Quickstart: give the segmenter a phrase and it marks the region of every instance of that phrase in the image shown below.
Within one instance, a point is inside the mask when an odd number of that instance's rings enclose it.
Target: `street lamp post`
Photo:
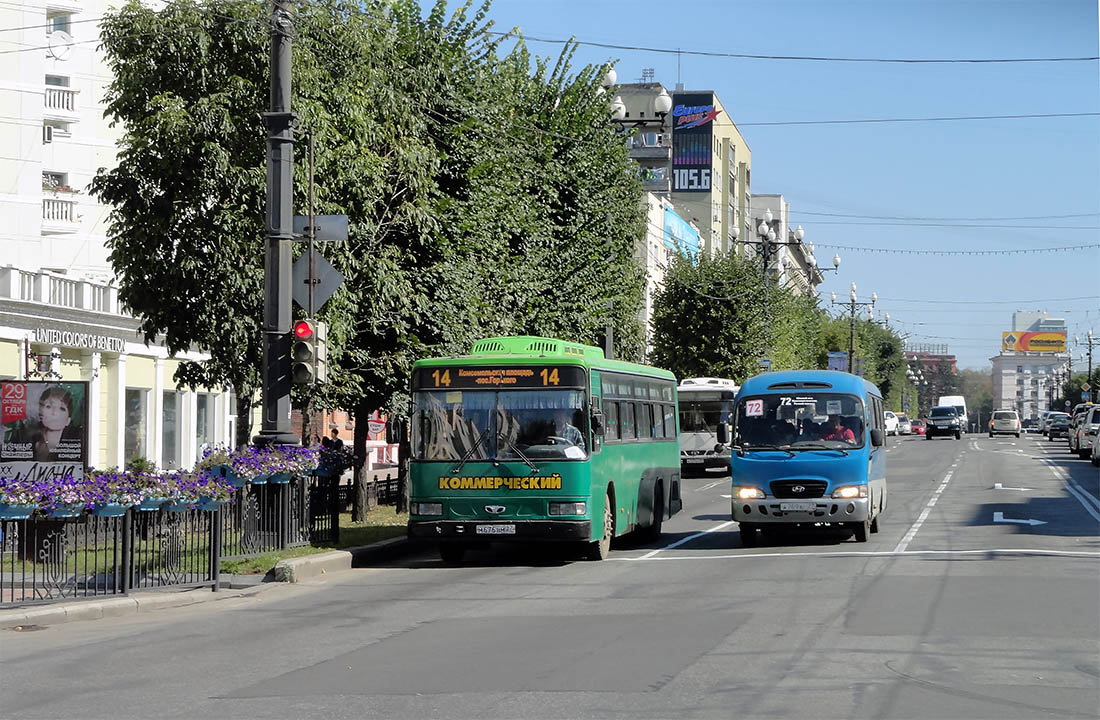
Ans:
[[[831,303],[835,305],[839,304],[848,306],[850,317],[850,331],[847,364],[848,362],[848,373],[853,373],[854,338],[855,332],[855,320],[857,308],[865,308],[872,309],[877,301],[877,293],[872,292],[870,302],[857,302],[856,283],[852,282],[850,286],[849,301],[846,303],[838,303],[835,292],[830,295]]]
[[[1100,345],[1100,337],[1094,338],[1091,328],[1086,334],[1084,342],[1081,342],[1080,338],[1075,335],[1074,340],[1075,346],[1082,345],[1087,348],[1087,367],[1086,382],[1089,386],[1088,393],[1088,401],[1092,402],[1096,391],[1093,386],[1092,377],[1092,353],[1093,347]]]

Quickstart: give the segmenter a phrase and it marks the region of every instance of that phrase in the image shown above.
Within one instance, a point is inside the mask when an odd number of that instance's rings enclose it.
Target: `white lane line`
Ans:
[[[905,552],[908,545],[913,539],[941,495],[946,488],[951,479],[953,472],[948,472],[939,486],[915,522],[895,548],[893,553],[901,553]]]
[[[720,485],[732,482],[728,479],[720,479],[720,480],[713,482],[695,489],[695,491],[704,491],[715,487]]]
[[[639,558],[632,558],[642,560],[651,558],[660,552],[672,549],[698,538],[708,534],[725,528],[736,523],[732,520],[718,525],[698,533],[691,535],[664,547],[656,549]]]
[[[1067,489],[1082,505],[1091,516],[1098,521],[1100,521],[1100,500],[1086,491],[1081,487],[1071,478],[1067,472],[1052,461],[1043,459],[1042,462],[1048,466],[1055,477],[1063,481]]]
[[[996,556],[1044,556],[1074,558],[1100,559],[1100,552],[1054,550],[1015,548],[999,548],[994,549],[893,551],[862,551],[750,553],[737,554],[680,556],[666,555],[655,557],[651,554],[640,557],[613,557],[608,559],[628,561],[649,560],[678,560],[761,559],[814,557],[833,558],[874,557],[962,556],[985,555],[991,559]]]

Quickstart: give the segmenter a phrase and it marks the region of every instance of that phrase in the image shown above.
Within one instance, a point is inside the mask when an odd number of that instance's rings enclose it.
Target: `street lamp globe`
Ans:
[[[611,104],[612,119],[616,121],[622,121],[626,116],[626,107],[624,102],[620,96],[616,95]]]
[[[765,210],[764,218],[766,220],[764,221],[770,224],[774,217],[772,212],[769,208]]]
[[[617,74],[614,68],[609,68],[601,82],[601,86],[606,89],[615,85],[617,80]]]
[[[853,288],[850,292],[849,298],[852,303],[856,302],[857,296],[856,292],[854,288],[854,286]],[[853,311],[854,313],[854,308]]]
[[[833,265],[835,269],[838,269],[840,264],[841,260],[840,256],[837,254],[835,254],[832,259]]]
[[[757,233],[762,236],[766,236],[769,230],[767,224],[762,220],[757,229]]]
[[[740,234],[740,230],[739,226],[735,223],[730,230],[730,234],[734,240],[738,239]]]
[[[877,301],[877,294],[876,292],[872,292],[871,297],[871,301],[873,306]]]
[[[767,233],[768,240],[774,243],[777,237],[776,233],[774,229],[769,229]]]
[[[837,297],[835,292],[831,292],[830,295],[830,299],[832,303],[835,303]]]
[[[672,109],[672,99],[664,88],[662,87],[661,91],[656,98],[654,104],[655,112],[662,116],[666,114]]]
[[[794,235],[796,239],[801,242],[805,236],[805,232],[801,225],[798,225],[794,231]]]

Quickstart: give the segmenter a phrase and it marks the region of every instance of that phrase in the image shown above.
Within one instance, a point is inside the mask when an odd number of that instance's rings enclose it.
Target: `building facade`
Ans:
[[[759,233],[761,221],[770,230],[775,232],[775,243],[769,241],[766,272],[777,280],[780,286],[802,295],[816,294],[816,289],[823,281],[823,275],[817,264],[812,243],[806,242],[800,228],[793,228],[790,223],[790,206],[781,194],[756,194],[751,199],[750,212],[752,228],[751,235],[743,239],[742,247],[746,256],[759,255],[763,248],[763,240]],[[767,216],[772,218],[770,223],[766,221]]]
[[[645,197],[647,221],[646,233],[636,246],[636,259],[646,272],[646,283],[643,307],[638,316],[645,329],[645,346],[642,359],[648,358],[652,345],[652,334],[653,296],[664,284],[665,272],[674,255],[695,256],[700,252],[700,234],[697,227],[680,216],[668,198],[647,192]]]
[[[1002,333],[1002,352],[991,359],[993,370],[993,397],[994,409],[1016,409],[1022,419],[1037,419],[1042,412],[1053,409],[1050,402],[1061,395],[1061,386],[1068,368],[1068,356],[1065,345],[1067,330],[1064,318],[1057,318],[1041,311],[1018,311],[1013,314],[1011,330]],[[1050,350],[1034,350],[1025,342],[1030,339],[1037,339],[1036,347],[1050,347]]]

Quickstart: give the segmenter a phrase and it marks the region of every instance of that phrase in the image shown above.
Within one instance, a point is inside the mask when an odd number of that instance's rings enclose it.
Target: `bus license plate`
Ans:
[[[516,532],[516,526],[513,524],[494,524],[490,525],[478,524],[475,529],[475,534],[498,535],[496,534],[507,535],[514,535]]]
[[[704,462],[704,458],[688,458],[687,461],[689,463],[696,464],[700,464]]]
[[[815,503],[805,502],[786,502],[780,504],[780,510],[785,512],[788,511],[812,511],[815,507]]]

